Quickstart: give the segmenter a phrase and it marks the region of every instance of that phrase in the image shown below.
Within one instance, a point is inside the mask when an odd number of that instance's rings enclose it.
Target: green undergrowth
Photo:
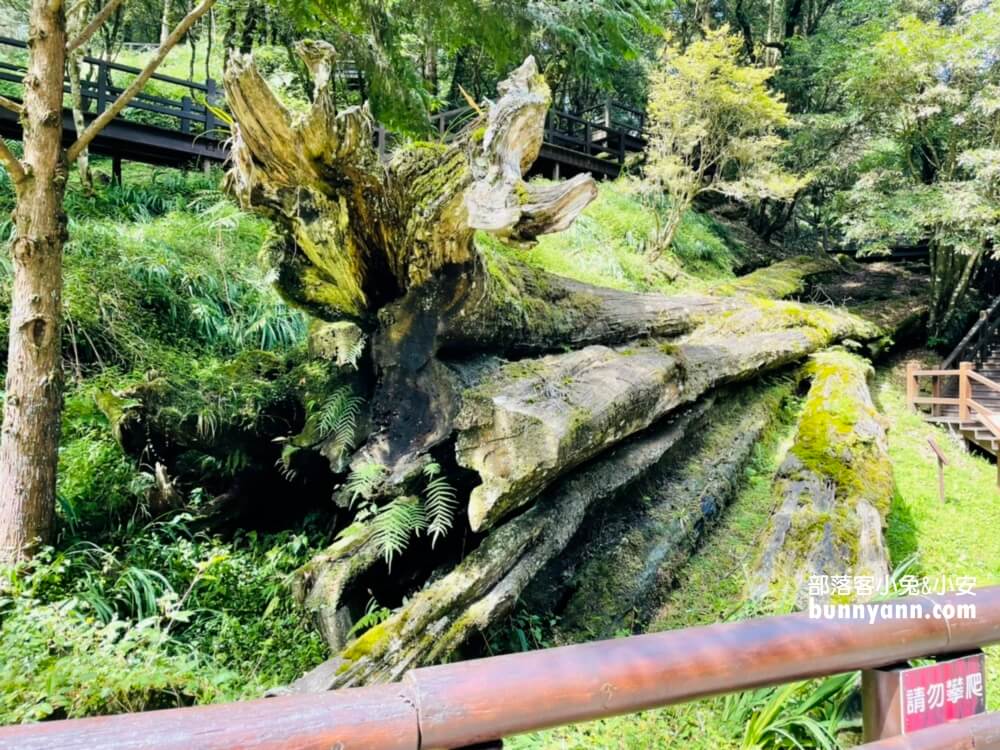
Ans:
[[[315,530],[267,535],[244,532],[226,540],[195,531],[186,516],[130,528],[118,544],[101,546],[81,541],[58,550],[47,548],[32,562],[15,571],[6,571],[0,603],[0,724],[142,710],[261,696],[265,689],[288,682],[326,657],[325,645],[286,596],[286,577],[317,550],[320,537]]]
[[[913,555],[916,560],[911,573],[932,583],[952,581],[951,588],[958,577],[974,577],[978,586],[1000,585],[1000,491],[997,487],[997,467],[991,460],[968,451],[946,429],[931,425],[906,409],[902,362],[897,362],[893,368],[881,372],[873,395],[892,425],[887,434],[896,487],[888,522],[887,542],[893,565]],[[987,648],[987,700],[989,710],[1000,710],[1000,647]],[[947,503],[942,504],[938,494],[937,463],[928,439],[933,439],[950,461],[944,472]],[[927,366],[937,362],[937,358],[929,358]]]
[[[288,682],[327,657],[326,646],[292,601],[286,579],[319,548],[326,532],[318,519],[306,520],[279,534],[230,529],[224,536],[206,531],[199,510],[246,468],[273,467],[281,448],[270,436],[290,433],[328,390],[331,369],[306,357],[306,318],[282,302],[258,257],[268,231],[266,223],[239,210],[219,189],[220,174],[185,173],[126,164],[123,186],[101,184],[89,195],[72,180],[66,202],[70,237],[65,249],[63,356],[66,386],[57,495],[57,531],[54,546],[19,571],[5,571],[0,596],[0,723],[129,711],[260,696],[265,688]],[[0,341],[6,346],[12,265],[6,258],[0,266]],[[165,510],[154,464],[167,460],[182,507]],[[13,202],[8,182],[0,185],[0,213],[6,216]],[[0,224],[0,242],[10,238],[11,225]]]
[[[695,286],[700,282],[732,278],[733,268],[739,265],[742,250],[741,245],[707,214],[691,211],[685,216],[671,249],[655,261],[650,260],[647,250],[656,228],[656,217],[652,209],[641,201],[636,183],[626,179],[598,184],[598,196],[566,231],[541,237],[536,247],[525,250],[509,248],[482,232],[476,237],[479,242],[550,272],[584,282],[623,290],[672,292]]]

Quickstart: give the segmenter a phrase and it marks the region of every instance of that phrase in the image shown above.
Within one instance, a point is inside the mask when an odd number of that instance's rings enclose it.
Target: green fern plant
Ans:
[[[402,496],[396,498],[386,505],[378,508],[372,522],[374,543],[390,569],[394,557],[404,552],[412,536],[427,528],[427,520],[425,511],[419,497]]]
[[[348,494],[352,504],[360,498],[369,498],[386,471],[386,467],[376,462],[365,462],[352,470],[345,484],[345,490]]]
[[[314,417],[318,440],[331,440],[339,456],[352,449],[359,414],[364,401],[362,397],[355,395],[350,386],[342,386],[335,391],[323,404]]]
[[[391,616],[392,612],[389,608],[380,605],[374,597],[371,597],[367,604],[365,614],[355,622],[347,633],[347,637],[349,638],[359,635],[385,621]]]
[[[436,461],[426,465],[423,470],[424,475],[429,479],[424,491],[424,502],[428,524],[427,532],[431,539],[432,549],[439,538],[445,536],[452,526],[457,505],[456,493],[454,489],[443,475],[441,466]]]

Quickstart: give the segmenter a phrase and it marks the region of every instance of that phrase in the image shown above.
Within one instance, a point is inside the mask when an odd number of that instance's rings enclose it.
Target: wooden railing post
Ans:
[[[961,362],[959,368],[959,418],[960,422],[965,422],[969,420],[969,401],[971,398],[971,384],[968,376],[969,372],[973,370],[973,363],[969,362]]]
[[[98,64],[98,73],[96,99],[96,114],[100,114],[104,112],[108,104],[110,91],[110,82],[108,66],[106,61],[102,60]]]
[[[906,405],[909,411],[917,411],[915,400],[917,398],[918,390],[917,378],[914,373],[918,369],[919,365],[916,361],[911,360],[906,362],[905,378]]]
[[[193,103],[191,98],[187,96],[184,96],[181,101],[180,131],[185,134],[190,133],[191,118],[193,111]],[[206,121],[208,112],[206,108]]]

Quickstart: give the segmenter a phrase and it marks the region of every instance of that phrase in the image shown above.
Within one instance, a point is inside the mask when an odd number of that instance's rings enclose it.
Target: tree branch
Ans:
[[[7,170],[15,184],[20,183],[26,176],[24,168],[7,146],[4,140],[0,137],[0,164]]]
[[[142,89],[173,47],[177,44],[198,19],[211,8],[216,0],[202,0],[177,26],[164,42],[160,46],[154,56],[132,83],[115,101],[112,105],[96,118],[70,147],[67,153],[68,162],[74,162],[84,148],[89,145],[104,127],[114,119]]]
[[[118,7],[124,0],[109,0],[106,4],[84,29],[72,40],[68,42],[66,47],[67,55],[88,42],[93,35],[107,19]]]
[[[2,96],[0,96],[0,106],[19,115],[23,112],[23,106],[19,103]]]

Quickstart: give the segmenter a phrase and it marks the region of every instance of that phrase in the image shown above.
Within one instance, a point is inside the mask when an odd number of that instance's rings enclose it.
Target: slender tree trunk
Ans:
[[[211,58],[213,47],[213,38],[215,31],[215,27],[214,6],[209,12],[207,18],[206,51],[204,65],[206,81],[211,77]]]
[[[80,71],[84,55],[84,46],[75,48],[69,55],[67,63],[70,85],[71,103],[75,130],[77,134],[82,133],[86,126],[84,115],[84,105],[82,92]],[[86,8],[86,4],[81,4],[71,18],[67,19],[67,37],[74,38],[84,26]],[[91,186],[88,149],[83,149],[76,161],[81,184],[89,191]]]
[[[0,561],[12,562],[29,555],[34,541],[47,541],[53,516],[61,402],[60,324],[61,320],[61,260],[67,225],[62,208],[67,172],[62,145],[62,98],[66,40],[64,10],[59,0],[36,0],[31,7],[29,41],[30,53],[24,93],[24,161],[27,175],[16,183],[17,205],[14,214],[17,236],[13,246],[14,273],[3,428],[0,443]]]
[[[160,44],[163,44],[166,40],[170,33],[171,28],[170,23],[170,17],[172,9],[172,0],[164,0],[163,9],[161,18],[160,39]]]

